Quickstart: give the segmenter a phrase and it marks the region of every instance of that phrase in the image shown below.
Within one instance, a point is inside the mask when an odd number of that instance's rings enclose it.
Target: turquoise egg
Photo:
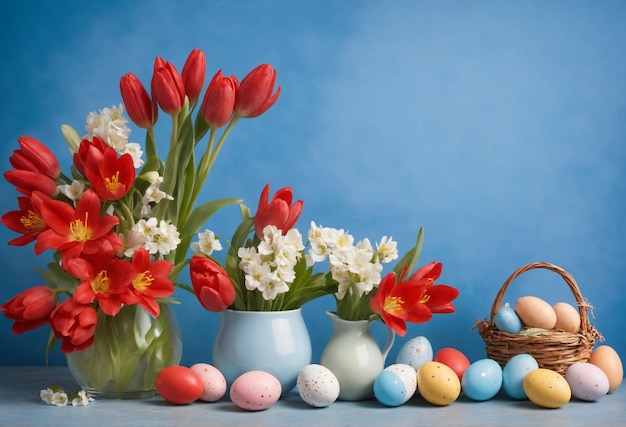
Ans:
[[[375,397],[383,405],[392,407],[401,405],[408,400],[406,387],[402,378],[394,372],[386,370],[383,370],[377,377],[374,382],[373,389]]]
[[[502,369],[496,361],[491,359],[481,359],[471,364],[465,371],[462,378],[461,385],[463,393],[469,398],[476,401],[484,401],[492,398],[498,393],[502,385]]]
[[[503,388],[509,397],[520,400],[527,399],[527,396],[523,388],[523,382],[526,375],[532,371],[539,368],[538,364],[535,358],[528,354],[518,354],[509,359],[509,360],[505,365],[502,372],[503,382]]]
[[[513,334],[518,334],[523,328],[523,324],[519,317],[513,308],[507,303],[497,311],[494,317],[494,322],[497,329],[501,331]]]

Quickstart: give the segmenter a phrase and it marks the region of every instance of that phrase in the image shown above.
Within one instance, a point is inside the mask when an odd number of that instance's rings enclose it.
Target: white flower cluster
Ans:
[[[43,402],[49,405],[58,406],[62,407],[68,404],[70,397],[72,398],[71,402],[72,406],[86,406],[94,399],[83,390],[78,391],[69,395],[62,389],[58,387],[48,387],[48,388],[40,390],[40,397]]]
[[[328,259],[332,278],[338,282],[338,292],[335,294],[338,300],[343,300],[353,282],[356,286],[360,297],[378,286],[381,279],[382,265],[398,258],[397,243],[385,235],[374,249],[367,238],[354,244],[354,237],[342,229],[327,228],[319,227],[312,221],[308,236],[311,248],[307,256],[308,265]]]
[[[238,255],[241,259],[239,266],[245,273],[245,284],[247,289],[251,291],[258,289],[262,293],[264,300],[274,300],[279,294],[287,292],[291,283],[295,280],[295,273],[294,268],[298,261],[303,255],[304,247],[301,235],[297,229],[291,229],[283,236],[281,231],[274,226],[268,224],[263,231],[264,238],[256,248],[238,248]]]
[[[144,163],[141,157],[143,154],[141,147],[138,143],[129,142],[131,131],[127,125],[129,120],[123,116],[123,103],[118,106],[113,106],[110,108],[104,108],[98,112],[90,112],[86,120],[86,129],[88,134],[83,137],[89,139],[95,136],[103,140],[120,154],[129,154],[132,156],[135,168],[141,167]]]
[[[143,247],[152,255],[159,254],[165,256],[175,249],[181,242],[178,231],[175,225],[170,224],[163,220],[159,221],[154,217],[146,219],[140,219],[132,228],[129,232],[124,235],[119,235],[124,245],[124,256],[131,257],[138,248]]]

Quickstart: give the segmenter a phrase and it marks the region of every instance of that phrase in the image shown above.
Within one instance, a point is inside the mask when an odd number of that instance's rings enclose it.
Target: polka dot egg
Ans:
[[[313,407],[325,407],[330,405],[336,401],[338,397],[340,389],[339,383],[335,375],[327,368],[318,364],[311,364],[304,367],[300,372],[297,379],[297,389],[300,396],[304,402]]]
[[[373,386],[374,394],[377,400],[384,405],[393,407],[401,405],[408,401],[414,394],[417,388],[417,382],[416,371],[412,366],[404,364],[393,364],[384,369],[376,378]]]
[[[272,375],[263,371],[249,371],[238,377],[232,384],[230,392],[230,398],[235,405],[242,409],[250,411],[257,411],[267,409],[277,402],[281,395],[282,389],[280,382]]]

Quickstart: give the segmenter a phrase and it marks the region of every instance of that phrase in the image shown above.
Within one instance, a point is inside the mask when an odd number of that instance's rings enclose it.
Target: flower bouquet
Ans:
[[[196,205],[201,190],[231,129],[239,119],[257,117],[269,109],[279,97],[280,88],[274,92],[276,73],[267,63],[254,69],[239,83],[235,76],[225,77],[221,70],[214,75],[200,104],[206,65],[204,53],[196,48],[188,57],[180,74],[172,63],[156,58],[149,93],[131,72],[122,77],[120,83],[123,105],[90,113],[87,119],[87,134],[82,136],[71,126],[62,125],[63,134],[72,154],[73,163],[68,174],[62,173],[59,160],[46,145],[31,137],[19,137],[20,148],[9,158],[13,169],[3,175],[19,191],[18,209],[2,215],[2,224],[21,235],[10,241],[10,245],[21,246],[33,243],[36,256],[52,249],[54,259],[42,273],[46,284],[27,289],[0,306],[6,317],[14,321],[13,333],[21,333],[48,324],[52,326],[47,351],[59,340],[76,380],[91,393],[112,393],[117,397],[126,392],[153,393],[155,375],[162,367],[180,362],[181,351],[178,329],[168,305],[177,286],[192,292],[191,287],[178,281],[179,272],[189,263],[188,253],[194,237],[210,217],[220,208],[242,201],[238,199],[219,199]],[[172,118],[171,132],[166,157],[160,157],[155,131],[159,110]],[[140,145],[129,141],[131,131],[123,114],[123,106],[134,124],[146,130],[145,157]],[[208,133],[206,148],[201,143]],[[200,238],[206,240],[207,231]]]

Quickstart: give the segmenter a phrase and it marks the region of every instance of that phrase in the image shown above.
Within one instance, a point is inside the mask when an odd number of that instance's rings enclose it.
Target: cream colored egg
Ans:
[[[523,384],[523,389],[530,401],[538,406],[546,408],[558,408],[569,402],[571,398],[571,390],[569,385],[564,376],[555,371],[543,368],[539,368],[530,372],[524,377]]]
[[[515,310],[522,321],[528,328],[534,328],[553,329],[556,323],[557,319],[556,313],[550,304],[539,298],[534,296],[525,296],[518,299],[516,303]]]
[[[457,399],[461,390],[461,384],[457,375],[452,369],[442,363],[431,361],[423,364],[417,372],[417,376],[418,390],[421,396],[430,403],[435,405],[442,406],[449,405]]]
[[[577,333],[580,328],[580,323],[581,321],[579,311],[569,304],[565,302],[557,302],[553,307],[554,312],[555,310],[557,320],[554,329],[561,329],[566,332]]]
[[[593,364],[601,369],[606,375],[609,381],[609,393],[617,389],[621,385],[624,374],[623,366],[620,358],[617,352],[611,347],[607,345],[603,345],[596,348],[592,353],[589,360],[589,363]]]

